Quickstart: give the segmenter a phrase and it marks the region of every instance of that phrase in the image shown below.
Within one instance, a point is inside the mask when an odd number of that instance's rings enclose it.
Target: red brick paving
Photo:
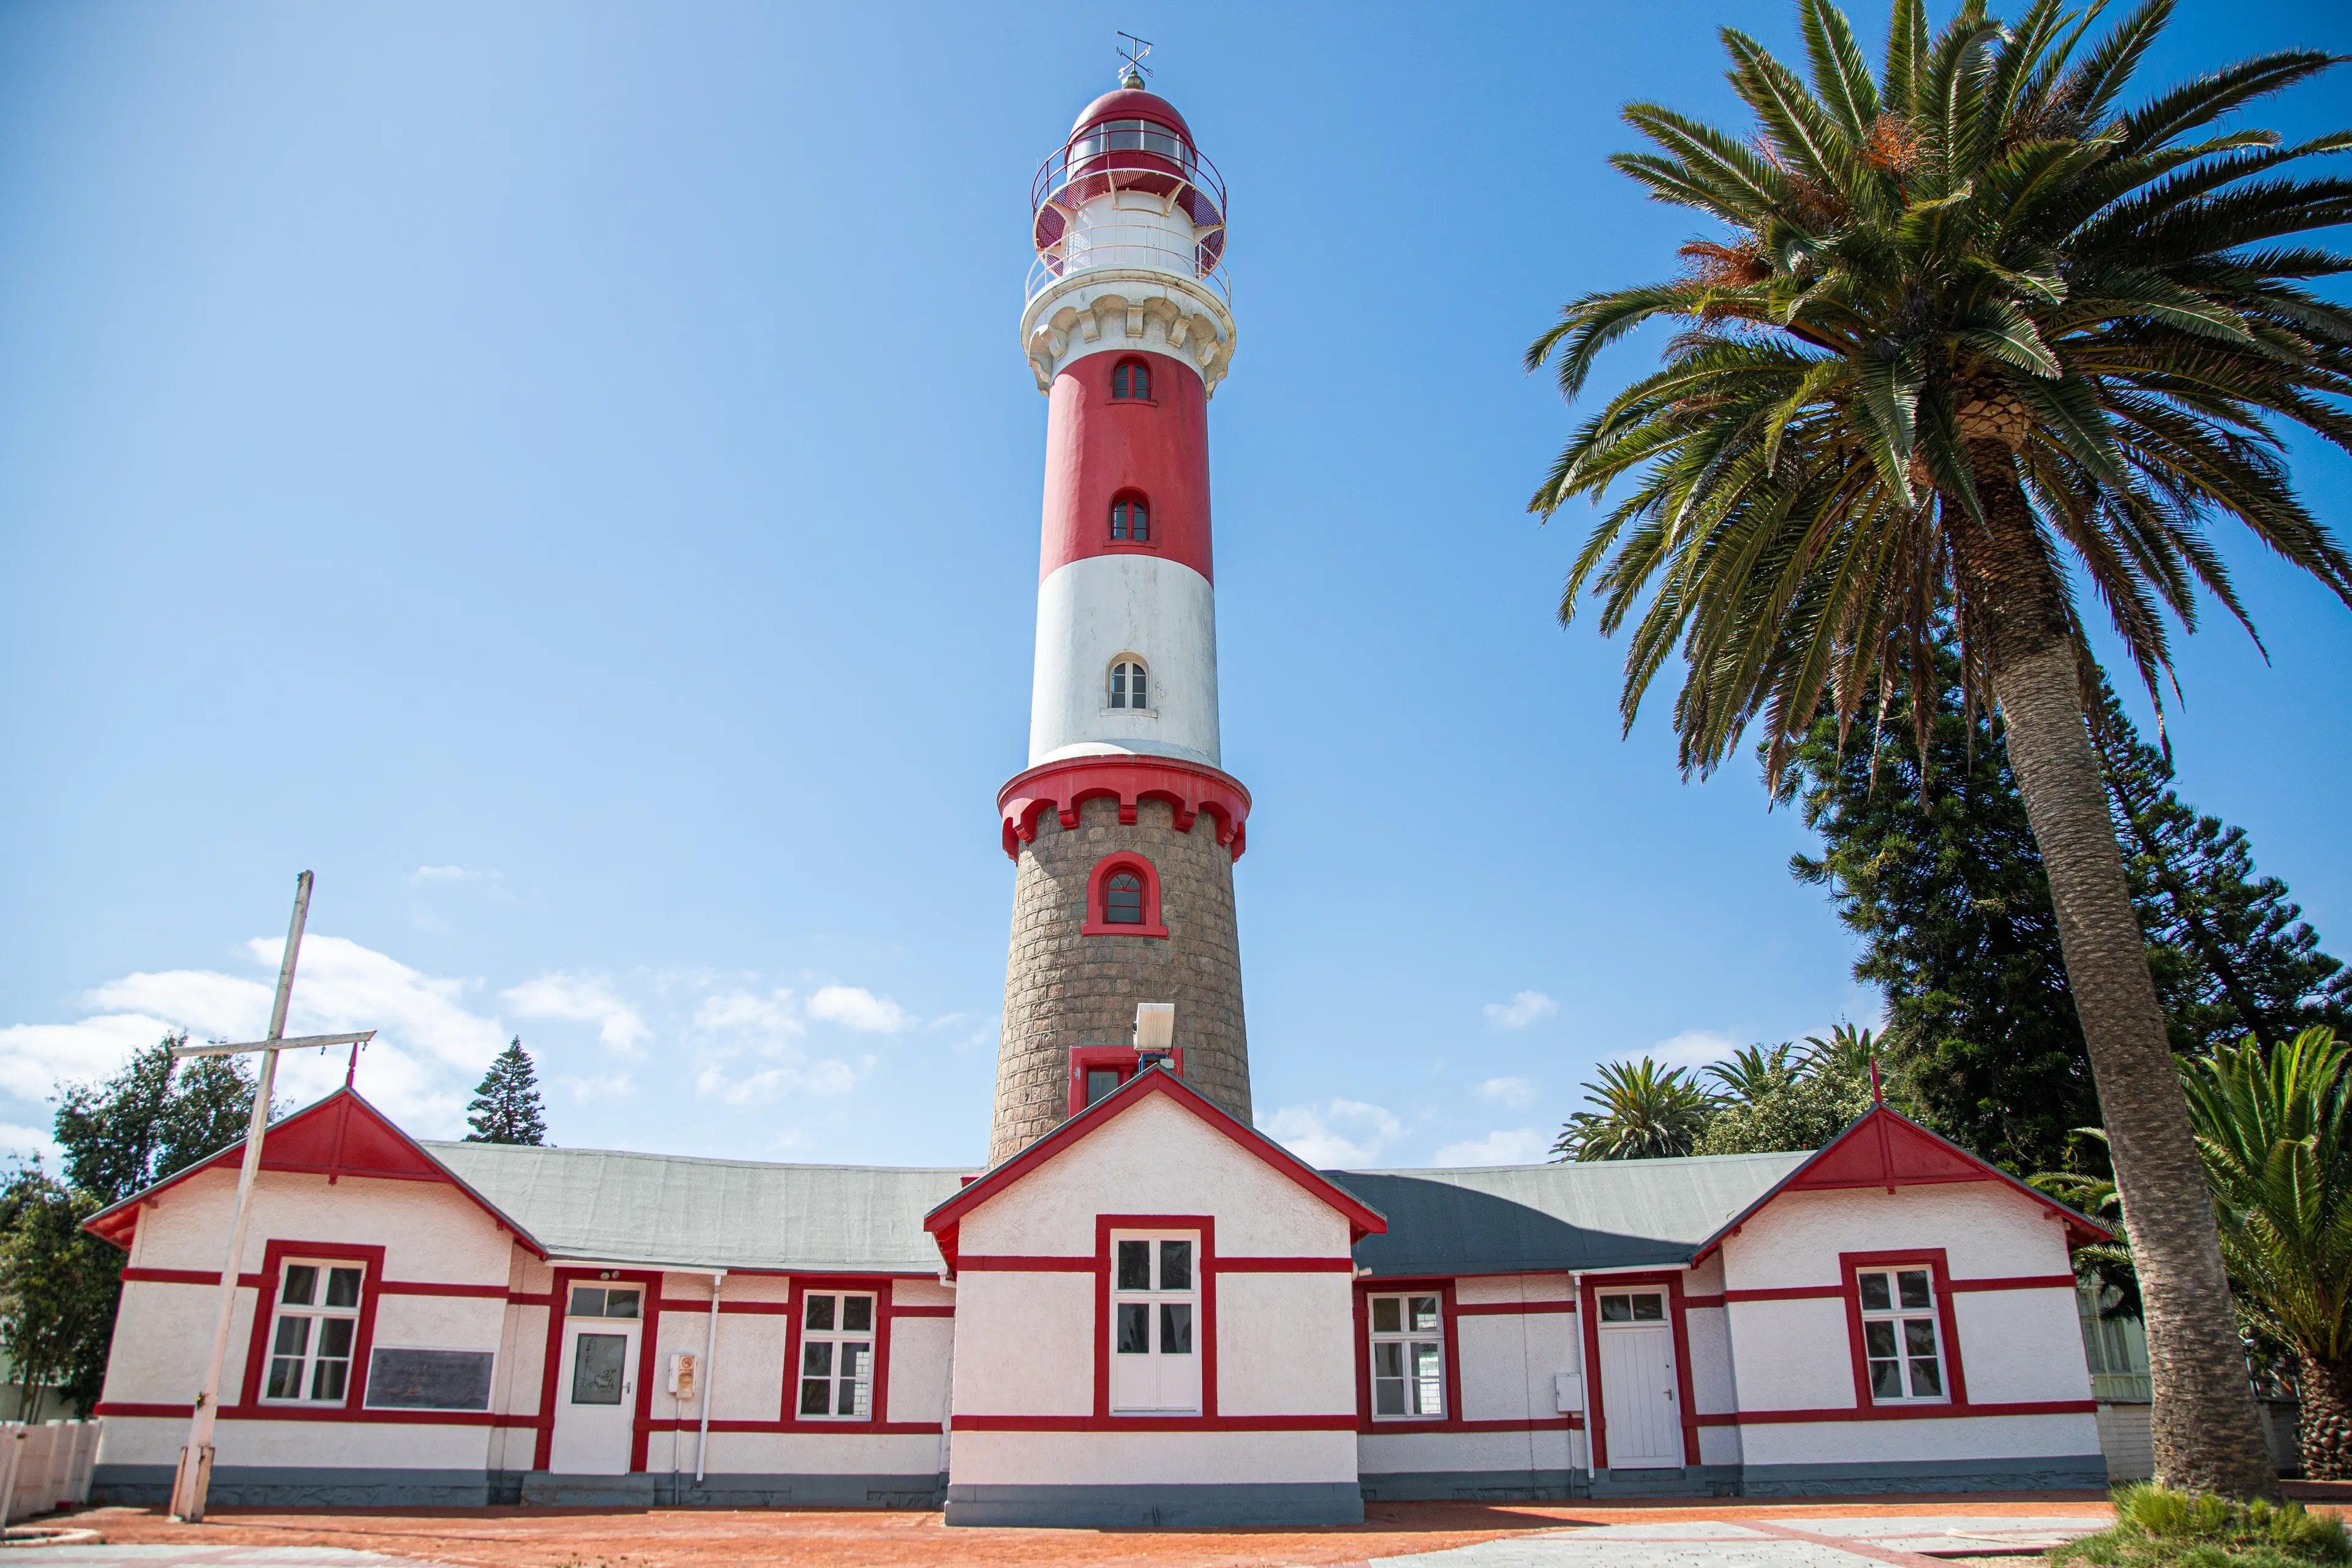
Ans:
[[[174,1524],[154,1510],[100,1508],[72,1517],[69,1522],[99,1529],[109,1542],[337,1546],[483,1568],[746,1568],[756,1563],[806,1568],[946,1568],[969,1564],[1055,1568],[1185,1565],[1189,1568],[1318,1568],[1460,1546],[1563,1525],[1640,1522],[1666,1515],[1687,1520],[1801,1519],[1885,1515],[1990,1514],[2111,1516],[2104,1493],[2058,1492],[1975,1497],[1964,1494],[1801,1501],[1655,1502],[1615,1505],[1418,1503],[1370,1504],[1364,1525],[1306,1530],[1129,1531],[945,1528],[938,1512],[673,1510],[218,1510],[203,1525]]]

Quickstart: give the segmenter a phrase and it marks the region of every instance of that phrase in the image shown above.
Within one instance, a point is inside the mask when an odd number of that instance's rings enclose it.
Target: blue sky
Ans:
[[[1155,38],[1158,78],[1230,183],[1239,358],[1212,405],[1225,761],[1257,800],[1237,883],[1258,1116],[1312,1158],[1401,1163],[1538,1157],[1599,1060],[1655,1049],[1683,1059],[1876,1016],[1825,900],[1785,868],[1807,837],[1742,763],[1703,786],[1678,781],[1663,706],[1621,740],[1614,708],[1622,648],[1551,615],[1581,518],[1538,529],[1522,508],[1570,417],[1518,353],[1571,295],[1664,273],[1696,226],[1607,170],[1621,101],[1647,97],[1730,121],[1715,26],[1736,20],[1794,57],[1792,6],[1670,0],[1633,6],[81,5],[0,9],[0,1144],[37,1148],[53,1080],[103,1072],[169,1022],[214,1037],[259,1030],[295,871],[319,873],[295,1027],[382,1027],[359,1082],[416,1132],[449,1136],[483,1061],[515,1032],[541,1061],[557,1142],[832,1162],[957,1165],[983,1154],[1012,886],[992,802],[1024,754],[1045,411],[1016,344],[1030,174],[1111,74],[1114,27]],[[2352,734],[2352,614],[2234,539],[2227,542],[2272,657],[2220,624],[2184,642],[2172,731],[2189,798],[2243,826],[2337,953],[2352,951],[2352,851],[2339,802]],[[2144,83],[2271,47],[2352,47],[2340,6],[2187,0]],[[2261,120],[2298,136],[2352,122],[2352,73],[2269,105]],[[2352,529],[2352,461],[2303,444],[2299,475],[2322,513]],[[303,1098],[341,1077],[313,1057],[286,1069]],[[1657,350],[1648,336],[1609,362],[1620,381]]]

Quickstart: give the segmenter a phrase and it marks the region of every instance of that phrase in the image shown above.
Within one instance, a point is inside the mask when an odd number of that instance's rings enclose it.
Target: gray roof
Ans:
[[[616,1263],[838,1273],[938,1274],[943,1262],[921,1221],[928,1211],[960,1189],[965,1171],[786,1164],[599,1151],[436,1141],[422,1146],[554,1258]]]
[[[471,1142],[427,1142],[421,1145],[553,1258],[622,1264],[839,1273],[937,1274],[941,1256],[922,1226],[925,1214],[960,1190],[967,1171],[791,1164]],[[1679,1265],[1811,1155],[1772,1154],[1439,1170],[1329,1171],[1322,1173],[1386,1216],[1390,1231],[1358,1243],[1355,1260],[1375,1277],[1465,1276]]]
[[[1365,1237],[1355,1248],[1356,1261],[1376,1277],[1468,1276],[1681,1264],[1812,1154],[1793,1152],[1445,1170],[1328,1171],[1324,1173],[1388,1217],[1388,1234]]]

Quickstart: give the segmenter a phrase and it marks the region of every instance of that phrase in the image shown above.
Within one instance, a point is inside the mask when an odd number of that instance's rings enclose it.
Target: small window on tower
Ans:
[[[1108,706],[1112,709],[1143,710],[1149,708],[1147,668],[1141,660],[1123,659],[1111,666]]]
[[[1105,923],[1139,925],[1143,924],[1143,907],[1144,890],[1140,878],[1130,872],[1121,872],[1111,877],[1105,885]]]
[[[1120,400],[1145,400],[1150,397],[1150,379],[1149,366],[1139,360],[1127,360],[1119,363],[1113,371],[1113,398]]]
[[[1150,530],[1148,502],[1140,496],[1122,495],[1112,502],[1110,517],[1110,536],[1113,541],[1146,543],[1150,542]]]

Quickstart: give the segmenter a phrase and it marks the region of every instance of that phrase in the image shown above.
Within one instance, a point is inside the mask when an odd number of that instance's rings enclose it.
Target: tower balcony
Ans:
[[[1205,288],[1221,305],[1230,305],[1230,283],[1224,268],[1226,194],[1215,166],[1197,153],[1184,130],[1149,116],[1159,100],[1137,91],[1135,113],[1083,121],[1064,145],[1043,161],[1032,191],[1034,258],[1024,290],[1026,303],[1091,271],[1142,271],[1172,275]]]

